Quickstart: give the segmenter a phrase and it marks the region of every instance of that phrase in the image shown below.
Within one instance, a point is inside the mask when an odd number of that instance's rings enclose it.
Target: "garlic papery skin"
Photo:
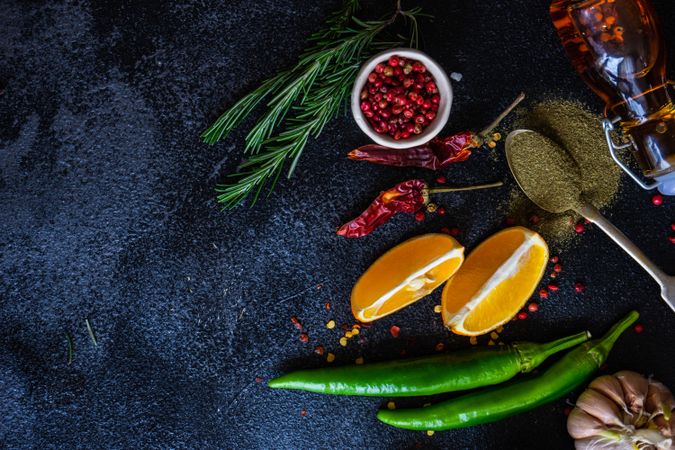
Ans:
[[[590,384],[588,389],[579,396],[575,407],[569,414],[567,425],[570,436],[575,439],[575,449],[583,450],[675,450],[674,438],[675,422],[675,400],[670,390],[663,384],[631,371],[621,371],[614,375],[607,375],[599,377]]]

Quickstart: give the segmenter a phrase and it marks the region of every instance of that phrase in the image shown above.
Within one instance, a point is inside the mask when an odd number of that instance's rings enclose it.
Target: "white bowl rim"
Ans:
[[[405,149],[421,145],[436,137],[447,123],[451,109],[453,98],[452,86],[446,73],[439,64],[426,54],[418,50],[410,48],[394,48],[377,54],[364,63],[358,73],[354,83],[351,98],[351,106],[352,114],[360,129],[378,144],[391,148]],[[386,61],[391,55],[397,55],[422,62],[434,78],[440,95],[440,102],[436,118],[418,135],[414,135],[407,139],[396,140],[390,136],[376,133],[361,111],[360,106],[360,93],[369,75],[378,63]]]

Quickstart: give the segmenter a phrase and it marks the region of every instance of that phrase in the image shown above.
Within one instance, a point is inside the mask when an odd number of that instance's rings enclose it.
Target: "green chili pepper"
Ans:
[[[401,428],[417,430],[444,430],[460,428],[497,421],[553,401],[584,384],[605,361],[614,344],[618,338],[640,315],[633,311],[618,323],[601,339],[590,341],[569,352],[562,358],[539,376],[471,393],[421,409],[380,410],[377,415],[378,419],[387,424]]]
[[[521,372],[529,372],[546,360],[550,355],[587,341],[589,337],[587,331],[544,344],[522,342],[504,346],[479,347],[447,354],[370,364],[297,371],[271,380],[268,385],[273,388],[295,389],[328,394],[375,396],[422,396],[468,389],[500,383],[509,379]]]

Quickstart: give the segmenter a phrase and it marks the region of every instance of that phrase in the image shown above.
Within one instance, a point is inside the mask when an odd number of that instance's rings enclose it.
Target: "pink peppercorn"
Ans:
[[[652,203],[657,206],[661,206],[663,204],[663,200],[664,200],[663,196],[659,194],[655,194],[652,198]]]
[[[517,314],[517,318],[520,320],[525,320],[528,316],[527,312],[523,311],[522,311]]]
[[[422,222],[425,218],[425,213],[422,211],[417,211],[415,215],[415,220]]]
[[[539,309],[538,304],[536,303],[530,303],[528,306],[528,310],[533,313],[538,311]]]

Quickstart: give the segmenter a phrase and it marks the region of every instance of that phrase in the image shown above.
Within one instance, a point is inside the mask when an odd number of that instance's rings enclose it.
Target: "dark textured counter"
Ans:
[[[308,35],[339,2],[279,1],[180,2],[80,1],[0,1],[0,319],[0,448],[214,448],[267,449],[334,448],[405,449],[409,448],[564,449],[572,446],[565,430],[564,400],[495,424],[433,435],[399,430],[378,423],[374,413],[386,401],[273,391],[260,382],[287,370],[324,364],[311,350],[320,343],[338,356],[335,364],[396,358],[404,347],[410,355],[430,354],[439,340],[449,348],[467,347],[469,341],[445,331],[433,309],[439,293],[377,323],[343,349],[338,344],[339,331],[324,328],[328,319],[350,324],[349,291],[357,276],[380,254],[403,239],[446,226],[461,227],[460,241],[469,248],[502,227],[511,186],[501,145],[445,172],[457,185],[505,179],[506,188],[445,197],[448,216],[430,218],[419,225],[411,216],[398,217],[370,238],[349,241],[335,236],[334,228],[361,210],[378,191],[412,176],[433,177],[426,173],[371,166],[346,160],[345,152],[368,141],[348,116],[337,119],[306,150],[293,179],[282,181],[273,196],[253,207],[221,213],[214,199],[214,186],[239,164],[244,129],[212,148],[199,142],[199,133],[227,106],[262,79],[293,63]],[[554,95],[581,100],[599,112],[602,106],[571,69],[548,19],[548,1],[428,1],[420,2],[436,21],[423,24],[424,48],[450,72],[462,73],[447,131],[483,126],[522,89],[534,100]],[[590,227],[562,256],[561,290],[530,318],[507,325],[502,339],[544,340],[587,328],[598,335],[632,307],[641,310],[644,333],[627,332],[611,355],[607,370],[632,369],[651,374],[675,389],[675,315],[660,301],[657,285],[597,229]],[[624,178],[619,201],[605,213],[668,272],[675,268],[675,247],[667,241],[675,212],[673,198],[656,208],[646,193]],[[653,0],[666,27],[671,59],[675,54],[675,2]],[[303,345],[289,318],[295,314],[306,327],[311,341]],[[73,335],[74,358],[68,366],[65,334]],[[94,347],[88,335],[84,319],[89,318],[99,343]],[[583,296],[573,293],[576,279],[588,284]],[[377,2],[371,7],[384,14],[394,2]],[[393,323],[401,327],[401,337],[393,340],[388,331]],[[418,406],[424,399],[396,402]]]

